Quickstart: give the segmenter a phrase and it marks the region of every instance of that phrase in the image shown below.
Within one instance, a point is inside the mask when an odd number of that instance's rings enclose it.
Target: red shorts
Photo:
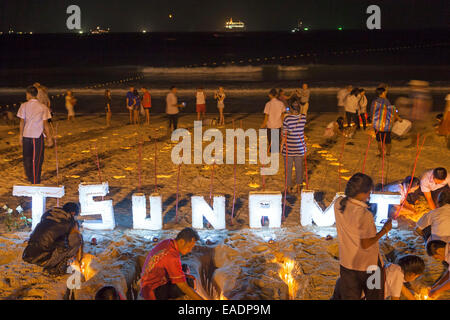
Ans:
[[[196,112],[206,112],[206,105],[204,104],[197,104],[196,107]]]

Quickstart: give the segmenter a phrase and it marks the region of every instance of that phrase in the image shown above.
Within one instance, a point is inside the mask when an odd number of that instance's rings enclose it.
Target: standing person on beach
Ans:
[[[279,89],[278,92],[278,94],[277,99],[281,101],[285,106],[286,108],[288,105],[288,101],[290,97],[288,97],[285,93],[283,89]]]
[[[111,118],[112,114],[111,107],[112,99],[111,95],[111,91],[107,89],[106,91],[105,89],[105,103],[106,121],[106,126],[109,127],[110,127],[111,123]]]
[[[371,107],[371,111],[373,122],[373,127],[376,133],[376,138],[378,145],[379,152],[378,156],[382,156],[384,150],[386,155],[389,156],[391,152],[391,132],[394,122],[398,120],[398,121],[402,122],[402,120],[397,114],[395,106],[392,105],[387,98],[387,91],[384,87],[380,87],[376,89],[377,98],[372,102]]]
[[[169,119],[168,131],[170,132],[173,127],[172,131],[177,129],[178,120],[179,108],[183,107],[185,105],[181,104],[178,104],[178,100],[176,94],[178,89],[174,86],[170,87],[170,91],[167,95],[166,100],[166,113]]]
[[[66,92],[65,103],[66,108],[68,112],[68,120],[73,122],[75,118],[75,116],[74,107],[77,101],[73,94],[70,90]]]
[[[214,97],[217,101],[217,107],[219,111],[219,121],[218,125],[221,126],[225,125],[224,114],[223,115],[224,105],[224,100],[226,97],[223,87],[219,87],[218,91],[215,92]]]
[[[308,88],[308,84],[304,83],[303,82],[301,90],[299,89],[295,90],[293,94],[289,97],[289,99],[295,96],[298,98],[301,107],[300,112],[302,114],[306,116],[309,106],[310,91]]]
[[[48,108],[51,116],[53,117],[54,115],[51,109],[51,103],[48,94],[48,89],[44,86],[37,82],[33,84],[38,90],[37,100]],[[49,128],[52,135],[53,137],[54,135],[54,129],[52,124],[52,120],[51,118],[47,120],[50,124]]]
[[[267,133],[268,145],[272,145],[271,150],[278,152],[272,144],[272,131],[279,140],[280,138],[280,130],[283,124],[283,116],[286,110],[286,108],[282,102],[276,98],[278,94],[277,89],[270,89],[269,95],[270,101],[266,103],[264,111],[265,117],[261,128],[268,128]]]
[[[20,122],[19,143],[23,148],[23,162],[26,176],[29,182],[33,184],[41,184],[41,172],[44,159],[44,133],[47,140],[49,148],[53,145],[53,141],[51,137],[47,120],[51,118],[50,112],[48,108],[37,100],[38,91],[35,86],[31,86],[26,89],[26,96],[27,102],[23,103],[18,110],[17,117],[21,119]]]
[[[33,84],[38,90],[37,100],[41,103],[45,105],[49,110],[51,115],[52,115],[51,107],[51,103],[48,94],[48,89],[44,86],[37,82]],[[49,119],[49,122],[51,122],[51,119]]]
[[[197,89],[196,96],[196,104],[197,120],[203,120],[205,116],[206,110],[206,96],[202,87],[200,87]]]
[[[345,98],[349,95],[353,88],[351,85],[349,85],[345,88],[343,88],[338,91],[337,96],[337,107],[338,113],[344,117],[345,119]]]
[[[130,86],[129,90],[126,95],[126,106],[129,111],[129,120],[130,120],[129,124],[132,124],[133,122],[133,110],[134,100],[134,96],[133,91],[134,93],[134,87]]]
[[[306,153],[306,144],[304,136],[304,130],[306,122],[306,116],[300,113],[300,109],[297,107],[292,107],[289,114],[283,119],[283,131],[281,147],[284,159],[285,170],[288,192],[291,193],[300,193],[302,188],[303,180],[303,160]],[[292,175],[293,163],[295,163],[296,180],[294,187],[292,184]]]
[[[373,180],[368,176],[361,173],[356,173],[351,177],[346,186],[345,191],[345,197],[340,197],[335,203],[334,208],[339,249],[340,273],[340,278],[338,279],[332,299],[351,300],[360,300],[363,292],[367,300],[384,300],[384,290],[383,286],[372,288],[368,286],[368,279],[372,276],[373,271],[375,271],[376,282],[382,284],[385,282],[383,261],[380,255],[379,244],[378,242],[381,237],[390,231],[392,227],[392,223],[390,219],[386,222],[380,232],[377,233],[373,215],[368,209],[368,203],[373,186]],[[374,270],[370,268],[378,268]]]
[[[359,130],[360,130],[360,126],[358,114],[359,106],[359,90],[358,88],[354,88],[349,95],[347,95],[344,102],[347,121],[348,128],[349,127],[351,127],[351,122],[355,122],[355,128]]]
[[[139,124],[139,116],[141,105],[141,100],[138,92],[137,89],[134,89],[133,94],[133,124]]]
[[[429,83],[424,81],[413,80],[409,82],[410,88],[410,94],[412,105],[410,112],[407,118],[411,122],[412,126],[409,134],[410,140],[410,144],[406,147],[415,147],[418,133],[422,137],[430,131],[428,122],[431,109],[432,105],[432,98],[430,94]]]
[[[361,88],[359,90],[359,99],[358,103],[359,107],[359,114],[361,117],[363,125],[363,129],[366,130],[367,124],[367,107],[368,101],[366,96],[365,95],[365,89]],[[358,122],[359,124],[359,119]]]
[[[142,95],[143,93],[142,100],[142,105],[145,111],[146,119],[146,124],[149,125],[150,125],[150,110],[152,106],[151,101],[151,96],[147,88],[143,87],[142,88]]]
[[[190,253],[199,239],[198,233],[191,228],[185,228],[179,232],[175,239],[168,239],[161,242],[152,249],[148,255],[142,269],[140,284],[140,295],[146,300],[162,300],[175,299],[187,295],[190,299],[197,300],[204,300],[194,289],[194,282],[183,270],[180,256]]]

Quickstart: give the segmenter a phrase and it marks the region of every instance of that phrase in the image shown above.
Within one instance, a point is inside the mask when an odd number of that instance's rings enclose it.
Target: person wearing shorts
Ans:
[[[132,124],[133,120],[133,111],[134,97],[133,93],[134,91],[134,87],[130,87],[130,90],[127,92],[126,97],[126,108],[128,109],[129,113],[130,124]]]
[[[141,106],[141,100],[138,91],[135,89],[133,92],[133,124],[139,124],[139,114]]]
[[[206,96],[204,92],[202,87],[200,87],[197,89],[196,96],[196,104],[197,120],[203,120],[205,116],[206,110]]]
[[[220,117],[219,115],[219,121],[218,125],[220,126],[225,124],[223,112],[224,106],[224,100],[226,96],[224,91],[223,87],[219,87],[219,89],[215,94],[215,98],[217,101],[217,107],[219,110]]]
[[[151,102],[151,96],[148,90],[144,87],[142,87],[143,98],[142,99],[142,105],[145,111],[146,119],[146,124],[149,125],[150,125],[150,117],[149,112],[150,114],[150,108],[152,107]]]
[[[387,88],[380,87],[376,89],[377,98],[372,102],[371,108],[371,112],[373,121],[373,127],[376,133],[376,138],[378,145],[379,152],[378,156],[382,156],[383,152],[389,157],[391,150],[391,135],[390,135],[394,122],[398,120],[398,121],[402,122],[402,119],[398,116],[397,111],[394,105],[392,105],[386,97],[387,93]]]

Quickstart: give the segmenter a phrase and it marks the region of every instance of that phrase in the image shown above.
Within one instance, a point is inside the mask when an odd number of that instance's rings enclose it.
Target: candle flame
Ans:
[[[90,254],[85,254],[82,259],[81,261],[81,265],[78,264],[74,262],[71,265],[74,270],[78,271],[84,276],[84,280],[87,281],[93,277],[97,272],[91,266],[94,256]]]
[[[295,267],[295,263],[292,259],[286,258],[284,258],[281,263],[276,259],[275,258],[273,262],[277,262],[281,264],[281,268],[278,273],[283,282],[285,282],[288,287],[289,293],[289,299],[293,299],[295,297],[297,289],[297,283],[294,278],[292,274],[293,271]]]

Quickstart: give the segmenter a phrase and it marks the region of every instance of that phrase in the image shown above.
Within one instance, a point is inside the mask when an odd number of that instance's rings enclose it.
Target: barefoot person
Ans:
[[[202,120],[205,118],[206,108],[206,95],[202,87],[200,87],[197,89],[196,96],[196,104],[197,120]]]
[[[166,113],[169,119],[168,130],[168,132],[170,132],[177,129],[178,124],[178,120],[179,108],[181,108],[185,106],[182,104],[178,104],[178,99],[176,94],[178,89],[174,86],[172,86],[169,93],[167,94],[166,99]]]
[[[78,227],[75,217],[79,214],[80,210],[78,204],[72,202],[68,202],[61,208],[56,207],[44,213],[39,224],[36,227],[31,235],[22,257],[24,261],[43,267],[46,272],[53,275],[63,275],[67,273],[68,261],[75,258],[79,264],[81,262],[82,254],[83,239]]]
[[[49,129],[48,121],[51,117],[49,109],[37,100],[37,96],[38,90],[33,86],[31,86],[26,89],[26,97],[27,101],[21,105],[18,111],[17,116],[20,120],[19,144],[23,147],[23,162],[26,176],[29,182],[33,184],[41,184],[41,172],[44,159],[44,134],[47,139],[48,147],[53,146],[53,141]]]
[[[139,124],[139,116],[141,105],[141,100],[138,91],[135,89],[133,92],[133,106],[132,104],[133,110],[133,124]]]
[[[129,124],[132,124],[133,122],[133,110],[134,100],[134,96],[133,91],[134,93],[134,87],[130,86],[129,90],[126,95],[126,108],[128,109],[129,113]]]
[[[161,242],[151,250],[147,257],[142,270],[140,282],[140,294],[146,300],[162,300],[175,299],[187,295],[190,299],[197,300],[203,300],[203,298],[193,289],[194,285],[193,281],[189,281],[182,267],[180,255],[185,255],[191,252],[199,237],[196,231],[190,228],[186,228],[179,232],[175,239],[168,239]]]
[[[147,88],[143,87],[142,88],[142,95],[143,93],[142,100],[142,105],[144,109],[146,118],[146,124],[149,125],[150,125],[150,110],[152,106],[151,100],[151,96]]]
[[[379,244],[378,240],[392,228],[392,221],[388,220],[379,233],[377,231],[372,213],[368,209],[367,203],[373,188],[373,180],[368,176],[361,173],[356,173],[351,177],[346,186],[345,191],[345,197],[340,197],[335,203],[334,207],[339,249],[340,271],[340,277],[336,285],[332,299],[353,300],[360,300],[363,292],[367,300],[384,300],[384,288],[368,287],[368,279],[374,271],[368,272],[369,268],[378,267],[379,283],[384,283],[383,268],[383,262],[380,256]]]
[[[219,111],[219,121],[218,125],[222,127],[225,123],[223,111],[224,109],[224,101],[226,97],[223,87],[219,87],[219,90],[215,92],[214,97],[217,101],[217,107]]]
[[[111,119],[112,115],[111,106],[112,101],[111,92],[110,90],[105,90],[105,103],[106,121],[106,126],[109,127],[110,127],[111,123]]]
[[[358,100],[359,109],[358,111],[362,121],[363,125],[363,129],[366,130],[367,124],[367,106],[368,102],[367,98],[365,94],[365,89],[361,88],[359,88],[359,102]],[[359,119],[358,122],[359,124]]]
[[[389,101],[386,96],[387,94],[387,89],[380,87],[376,89],[377,98],[372,102],[371,109],[371,113],[373,121],[373,127],[376,133],[376,138],[378,145],[379,152],[378,156],[382,156],[383,150],[384,149],[386,155],[389,156],[391,152],[391,133],[392,127],[395,121],[403,121],[397,114],[396,109]]]
[[[72,90],[71,92],[70,90],[66,92],[65,103],[66,108],[68,112],[68,121],[74,121],[75,117],[74,107],[77,101],[73,95]]]

